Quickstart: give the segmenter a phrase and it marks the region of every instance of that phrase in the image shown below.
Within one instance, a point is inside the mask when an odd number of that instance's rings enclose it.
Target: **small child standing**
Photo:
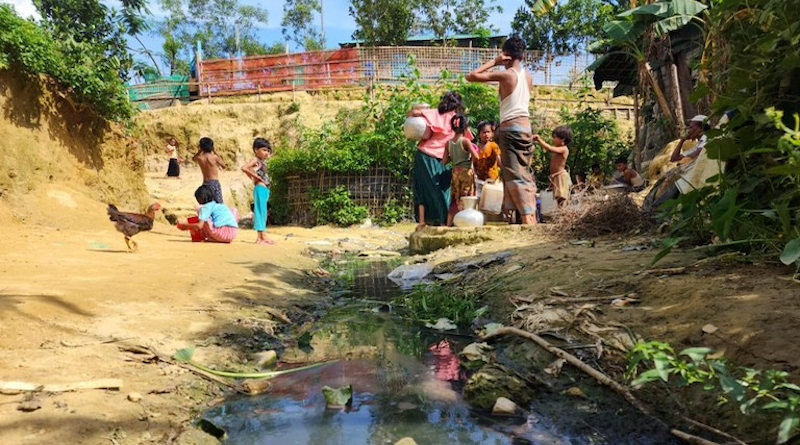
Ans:
[[[475,173],[478,180],[483,181],[495,181],[499,178],[500,158],[500,149],[497,143],[493,142],[493,122],[483,121],[478,124],[479,143],[477,152],[478,154],[475,163]]]
[[[223,196],[221,186],[219,180],[219,173],[218,168],[228,169],[225,163],[215,151],[213,140],[207,137],[202,137],[199,142],[199,149],[192,159],[197,162],[201,169],[203,176],[203,185],[210,186],[214,194],[214,200],[218,203],[223,203]]]
[[[167,173],[167,177],[174,177],[180,180],[180,172],[179,157],[177,152],[178,142],[174,137],[170,139],[166,148],[166,151],[169,157],[169,161]]]
[[[196,190],[195,195],[197,202],[201,205],[197,210],[199,222],[180,222],[176,225],[179,230],[192,230],[193,238],[197,236],[204,241],[222,243],[229,243],[236,237],[238,230],[238,225],[235,214],[226,206],[215,201],[214,191],[209,185],[202,185]]]
[[[568,145],[572,142],[573,133],[569,126],[563,125],[554,129],[552,134],[553,140],[553,145],[546,143],[538,134],[533,136],[533,140],[538,143],[545,150],[551,152],[549,182],[555,199],[559,206],[563,206],[569,198],[572,181],[569,174],[566,170],[566,164],[569,153]]]
[[[254,183],[253,227],[257,232],[256,244],[274,244],[274,241],[267,238],[266,233],[266,228],[267,222],[270,179],[266,169],[266,161],[272,156],[272,146],[268,140],[259,137],[254,140],[253,145],[253,150],[255,158],[240,168]]]
[[[453,218],[460,208],[460,198],[464,196],[475,196],[475,189],[474,172],[472,166],[472,159],[477,159],[478,154],[474,145],[466,135],[469,128],[468,118],[462,114],[456,114],[451,120],[451,127],[455,134],[448,142],[441,162],[445,165],[452,162],[452,171],[450,204],[447,219],[447,226],[452,226]]]

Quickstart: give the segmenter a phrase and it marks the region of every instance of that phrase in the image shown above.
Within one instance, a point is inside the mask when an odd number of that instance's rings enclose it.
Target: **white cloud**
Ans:
[[[38,20],[40,16],[38,12],[32,2],[32,0],[0,0],[0,4],[1,3],[11,4],[19,15],[25,18],[33,17]]]

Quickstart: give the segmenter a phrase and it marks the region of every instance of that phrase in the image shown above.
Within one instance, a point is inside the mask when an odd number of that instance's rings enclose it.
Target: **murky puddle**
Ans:
[[[462,401],[461,390],[468,376],[459,363],[456,353],[473,340],[467,336],[445,335],[383,312],[380,304],[369,300],[384,299],[398,292],[391,283],[381,277],[386,271],[375,269],[356,274],[354,298],[331,310],[317,323],[310,348],[286,349],[281,356],[282,361],[302,363],[341,359],[336,364],[274,378],[269,393],[255,397],[236,396],[206,413],[203,417],[227,432],[226,444],[248,445],[265,444],[294,445],[307,444],[390,445],[409,436],[420,445],[462,444],[467,445],[490,444],[658,444],[673,443],[668,437],[649,438],[636,431],[620,433],[615,426],[603,432],[603,424],[614,424],[601,418],[594,422],[583,420],[585,416],[625,416],[626,410],[614,408],[610,414],[598,413],[593,404],[555,401],[561,408],[554,410],[551,403],[534,405],[529,413],[518,417],[500,418],[473,411]],[[352,385],[354,392],[352,406],[345,409],[327,409],[321,388],[326,385],[332,387]]]

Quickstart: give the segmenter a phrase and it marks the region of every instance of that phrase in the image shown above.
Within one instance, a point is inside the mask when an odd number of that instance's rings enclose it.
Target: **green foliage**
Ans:
[[[409,180],[416,144],[404,136],[402,126],[408,112],[415,104],[424,103],[436,107],[443,91],[451,90],[459,92],[464,99],[466,112],[474,125],[480,120],[496,120],[499,112],[499,103],[495,89],[488,85],[468,83],[461,77],[455,78],[445,71],[436,86],[419,83],[419,71],[415,68],[414,58],[410,57],[411,70],[403,79],[404,83],[391,86],[379,86],[375,92],[375,99],[365,99],[365,105],[359,111],[343,110],[335,119],[318,130],[304,129],[296,147],[290,148],[278,147],[268,166],[273,185],[272,215],[278,222],[287,219],[286,187],[287,177],[325,171],[335,173],[365,172],[371,167],[380,167],[388,170],[400,180]],[[384,223],[391,223],[400,211],[390,213]],[[394,205],[406,205],[397,200]]]
[[[360,223],[368,217],[368,211],[366,207],[355,205],[349,196],[349,192],[345,186],[340,186],[327,191],[322,194],[317,194],[312,201],[312,206],[316,212],[317,218],[317,224],[322,225],[332,223],[340,226],[345,227]]]
[[[502,7],[496,4],[497,0],[426,0],[414,2],[416,11],[415,32],[419,33],[426,32],[432,32],[437,39],[441,40],[446,44],[445,38],[454,34],[470,34],[479,33],[485,30],[495,32],[497,28],[490,23],[489,19],[494,12],[502,12]]]
[[[709,348],[691,348],[680,351],[677,355],[670,344],[656,341],[637,343],[629,353],[626,377],[636,386],[659,380],[666,382],[671,381],[680,386],[702,385],[705,391],[713,391],[718,394],[721,403],[734,402],[743,414],[752,415],[758,412],[779,411],[783,417],[778,429],[778,444],[786,443],[795,432],[800,424],[800,387],[788,381],[789,374],[783,371],[769,370],[765,371],[742,367],[731,367],[724,359],[708,357],[714,351]]]
[[[73,34],[63,22],[74,16],[84,16],[66,8],[74,3],[65,4],[46,2],[39,2],[41,6],[48,5],[52,8],[43,12],[42,26],[21,18],[7,5],[0,5],[0,68],[15,69],[30,76],[46,75],[58,82],[66,89],[70,89],[76,102],[89,105],[99,114],[112,120],[126,120],[132,116],[133,111],[126,97],[121,76],[126,76],[131,60],[124,47],[124,21],[104,7],[92,8],[85,18],[95,20],[95,25],[103,30],[92,33],[85,31],[92,25],[76,26]],[[80,3],[87,7],[93,2]]]
[[[413,5],[405,0],[350,0],[349,13],[356,23],[356,28],[352,38],[363,40],[366,46],[389,45],[398,45],[403,43],[407,38],[414,21],[414,14]]]
[[[157,26],[158,33],[165,39],[164,49],[171,67],[181,65],[192,59],[197,42],[201,42],[205,58],[228,58],[236,54],[237,48],[236,34],[238,29],[239,47],[245,56],[266,54],[268,49],[257,37],[258,27],[268,23],[268,14],[265,8],[244,4],[238,0],[158,0],[160,7],[167,13],[164,21]],[[183,58],[180,54],[181,50],[186,51]]]
[[[410,194],[409,192],[399,199],[391,198],[384,205],[383,212],[377,220],[376,222],[381,225],[392,225],[407,220],[411,217],[410,212],[410,205],[411,201]]]
[[[395,303],[405,315],[417,321],[430,323],[434,323],[441,318],[447,318],[457,325],[464,327],[468,325],[486,309],[478,307],[478,298],[471,293],[451,291],[439,285],[426,284],[417,286],[410,292],[396,299]]]
[[[720,176],[720,186],[708,186],[693,191],[665,204],[664,215],[672,220],[671,232],[664,249],[655,260],[663,258],[675,244],[675,240],[689,240],[695,243],[711,243],[720,248],[733,247],[754,254],[761,254],[780,259],[785,264],[799,266],[800,229],[797,224],[800,217],[800,173],[796,166],[800,165],[800,122],[796,119],[794,129],[784,126],[782,112],[767,109],[765,117],[772,119],[772,124],[784,133],[780,136],[766,125],[755,130],[747,124],[745,128],[759,132],[755,135],[742,135],[739,130],[709,132],[719,138],[708,143],[709,157],[724,157],[730,160],[728,170]],[[758,134],[764,137],[762,141],[752,140],[737,146],[736,155],[728,148],[730,141],[743,137],[750,138]]]
[[[520,35],[525,41],[528,48],[534,50],[540,50],[550,54],[573,52],[583,50],[590,41],[594,41],[602,35],[603,25],[612,18],[619,8],[609,2],[601,0],[569,0],[562,2],[547,0],[542,5],[542,0],[525,0],[525,4],[518,9],[512,22],[512,31]]]
[[[572,173],[589,172],[592,164],[598,163],[607,174],[613,166],[615,158],[628,154],[633,142],[622,137],[616,120],[603,116],[601,110],[586,109],[571,114],[568,109],[562,108],[560,114],[563,124],[569,125],[573,132],[573,140],[570,146],[570,157],[569,161]],[[543,131],[546,139],[550,140],[550,134]]]
[[[313,23],[314,15],[321,12],[321,3],[317,0],[285,0],[283,10],[283,19],[281,23],[282,31],[285,39],[293,41],[299,46],[308,50],[314,50],[321,49],[321,35],[317,30]]]

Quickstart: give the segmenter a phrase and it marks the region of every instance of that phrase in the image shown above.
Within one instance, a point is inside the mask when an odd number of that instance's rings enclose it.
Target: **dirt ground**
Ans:
[[[269,228],[276,246],[255,246],[253,231],[243,230],[231,246],[190,242],[188,234],[178,231],[160,216],[152,232],[136,235],[140,251],[127,254],[122,237],[106,218],[104,205],[65,185],[47,184],[38,188],[27,198],[41,209],[22,224],[10,217],[10,209],[0,206],[0,228],[4,234],[0,260],[0,380],[46,384],[69,383],[108,378],[122,379],[123,389],[39,394],[32,402],[42,407],[29,413],[18,410],[26,394],[0,395],[0,443],[141,444],[169,442],[220,390],[178,366],[143,362],[141,358],[119,348],[124,345],[143,345],[168,356],[185,346],[199,346],[197,357],[200,361],[237,365],[249,359],[240,348],[214,346],[213,339],[252,329],[253,315],[261,305],[278,309],[294,318],[306,308],[326,301],[326,295],[314,290],[315,279],[308,272],[318,265],[307,253],[315,249],[397,249],[413,227],[333,229],[285,227]],[[641,304],[602,310],[604,317],[626,324],[643,337],[670,341],[679,346],[710,346],[721,349],[737,363],[796,371],[800,363],[800,344],[796,330],[798,285],[788,279],[788,271],[767,265],[739,265],[733,257],[706,261],[697,251],[672,254],[659,267],[687,267],[686,273],[677,275],[641,274],[656,251],[646,248],[649,239],[607,239],[579,243],[554,239],[543,230],[500,231],[493,241],[436,251],[425,258],[436,263],[506,250],[514,252],[511,261],[524,267],[490,294],[491,311],[503,322],[511,309],[507,296],[547,292],[554,286],[571,295],[598,292],[636,292]],[[192,192],[199,181],[199,172],[188,167],[181,180],[163,178],[160,173],[148,173],[146,183],[151,195],[169,209],[192,209]],[[222,184],[237,184],[237,173],[225,173]],[[701,328],[708,323],[720,328],[712,335],[704,335]]]

